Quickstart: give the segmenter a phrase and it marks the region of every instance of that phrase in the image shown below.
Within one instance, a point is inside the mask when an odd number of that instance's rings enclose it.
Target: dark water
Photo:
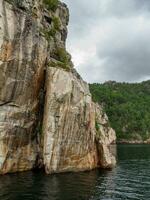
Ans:
[[[129,199],[138,200],[150,200],[150,145],[118,145],[118,165],[114,170],[110,171],[100,171],[96,170],[91,172],[77,173],[72,173],[56,175],[52,175],[48,176],[41,172],[39,173],[31,172],[2,176],[0,178],[0,200],[125,200]]]

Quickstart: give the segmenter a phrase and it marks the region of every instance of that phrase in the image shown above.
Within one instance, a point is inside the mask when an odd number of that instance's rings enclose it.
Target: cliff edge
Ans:
[[[108,168],[115,166],[116,160],[112,149],[111,144],[115,143],[116,138],[114,130],[109,126],[108,119],[100,106],[92,102],[88,84],[84,82],[73,66],[70,56],[66,50],[65,44],[67,35],[67,27],[69,19],[69,13],[66,5],[56,0],[45,0],[41,1],[33,0],[1,0],[0,3],[0,174],[29,170],[35,168],[45,168],[46,173],[52,173],[89,170],[97,167]]]

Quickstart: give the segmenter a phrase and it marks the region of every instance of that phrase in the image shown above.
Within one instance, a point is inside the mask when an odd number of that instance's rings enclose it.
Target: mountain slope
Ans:
[[[141,83],[136,83],[132,84],[126,83],[119,83],[112,81],[110,81],[103,84],[90,84],[90,90],[92,94],[94,101],[99,103],[103,105],[106,112],[110,120],[111,125],[116,131],[117,136],[118,140],[122,139],[131,140],[137,140],[139,141],[144,140],[148,140],[150,137],[150,81],[146,81]]]

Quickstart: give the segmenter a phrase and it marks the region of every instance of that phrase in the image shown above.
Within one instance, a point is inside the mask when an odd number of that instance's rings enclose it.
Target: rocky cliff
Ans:
[[[115,133],[111,127],[109,127],[107,116],[105,115],[100,107],[92,102],[88,86],[82,79],[73,67],[70,55],[66,52],[65,43],[67,35],[67,26],[69,18],[68,8],[62,3],[55,0],[45,0],[41,1],[33,0],[0,0],[0,174],[29,170],[35,168],[45,167],[46,173],[53,173],[69,171],[79,171],[92,169],[98,167],[110,168],[115,165],[115,158],[110,145],[115,142]]]

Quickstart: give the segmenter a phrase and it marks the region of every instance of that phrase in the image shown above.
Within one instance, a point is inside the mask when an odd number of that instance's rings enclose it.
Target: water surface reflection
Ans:
[[[139,200],[146,200],[150,199],[150,175],[149,171],[150,167],[150,145],[118,145],[118,164],[116,168],[111,171],[109,170],[95,170],[90,172],[74,173],[61,174],[51,175],[46,175],[42,172],[30,172],[7,175],[0,177],[0,200],[124,200],[128,199]]]

